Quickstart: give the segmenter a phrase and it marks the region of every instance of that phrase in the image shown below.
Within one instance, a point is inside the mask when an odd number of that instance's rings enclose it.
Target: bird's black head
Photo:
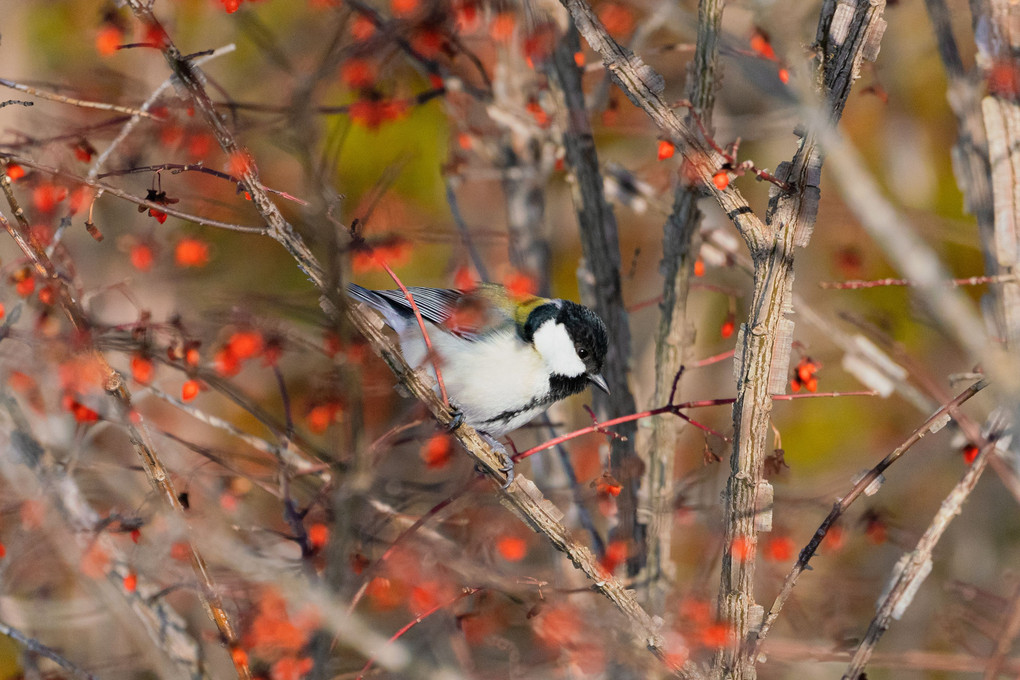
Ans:
[[[573,341],[577,356],[584,362],[588,375],[596,375],[600,373],[603,367],[608,350],[608,335],[606,327],[602,320],[589,308],[569,301],[564,301],[555,319],[564,326]]]
[[[584,306],[564,300],[555,300],[540,305],[531,311],[521,331],[523,339],[532,344],[542,357],[550,372],[550,384],[556,400],[582,391],[591,383],[607,391],[606,383],[600,374],[608,349],[608,335],[605,325],[594,312]]]

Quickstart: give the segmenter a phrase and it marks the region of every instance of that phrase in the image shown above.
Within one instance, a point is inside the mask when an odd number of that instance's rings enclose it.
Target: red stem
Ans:
[[[428,333],[426,329],[424,320],[414,299],[410,292],[395,273],[382,258],[373,253],[373,258],[391,277],[401,290],[408,301],[417,321],[427,348],[429,357],[435,372],[440,390],[441,397],[445,405],[449,407],[450,403],[437,359]]]
[[[467,588],[455,597],[443,603],[436,605],[431,609],[417,616],[399,630],[389,639],[387,644],[392,643],[413,627],[435,613],[455,603],[465,597],[473,594],[479,592],[480,588]],[[371,667],[374,663],[375,659],[371,657],[357,676],[357,680],[363,680],[365,674]]]
[[[724,436],[681,413],[680,409],[705,407],[707,406],[731,404],[736,400],[731,398],[705,400],[674,405],[669,405],[613,419],[584,428],[557,437],[512,457],[515,462],[552,447],[577,437],[595,432],[601,432],[605,428],[648,417],[670,413],[678,416],[686,420],[693,425],[710,433],[725,438]]]

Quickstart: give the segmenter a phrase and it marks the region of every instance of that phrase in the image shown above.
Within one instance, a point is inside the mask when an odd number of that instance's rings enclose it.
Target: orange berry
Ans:
[[[236,355],[232,352],[229,346],[218,350],[214,357],[214,363],[215,369],[222,377],[230,377],[236,375],[240,370],[241,366],[240,361]]]
[[[522,300],[530,297],[534,295],[537,288],[537,283],[532,277],[520,272],[514,271],[504,281],[504,285],[510,296],[516,300]]]
[[[750,40],[750,46],[752,50],[761,57],[765,59],[772,60],[776,58],[774,50],[769,41],[768,36],[759,29],[756,28]]]
[[[452,456],[453,449],[451,440],[447,435],[440,433],[432,436],[426,443],[421,452],[421,456],[427,467],[435,469],[443,467],[448,463]]]
[[[391,0],[390,6],[392,13],[396,16],[405,16],[416,11],[419,5],[419,0]]]
[[[179,267],[188,268],[193,268],[205,266],[208,262],[210,257],[210,252],[209,244],[200,239],[192,237],[185,237],[178,242],[175,247],[175,262]]]
[[[248,664],[248,656],[247,652],[239,647],[234,647],[230,653],[232,661],[236,667],[246,667]]]
[[[238,359],[244,361],[257,355],[263,350],[264,342],[261,334],[256,330],[236,331],[230,338],[227,345],[231,353]]]
[[[170,550],[170,558],[176,561],[187,561],[191,559],[191,549],[187,542],[181,541],[177,541],[172,544]]]
[[[504,536],[497,540],[496,548],[498,552],[503,559],[512,562],[517,562],[522,560],[527,554],[527,543],[523,538],[515,536]]]
[[[617,37],[621,37],[630,34],[635,25],[635,18],[632,10],[624,5],[615,3],[608,3],[601,6],[598,12],[598,17],[602,22],[607,31]]]
[[[329,529],[324,523],[316,523],[308,528],[308,540],[312,547],[316,549],[322,549],[326,544],[329,537]]]
[[[354,88],[365,88],[371,86],[375,80],[376,76],[376,68],[373,63],[365,59],[352,58],[343,63],[340,70],[340,77],[342,82],[348,86]]]
[[[626,561],[629,554],[629,547],[627,541],[615,540],[610,542],[606,549],[605,554],[600,564],[607,572],[612,573],[621,564]]]
[[[196,398],[200,391],[200,384],[198,380],[192,379],[188,379],[182,386],[182,400],[185,402],[189,402]]]
[[[675,147],[670,141],[664,140],[660,140],[658,144],[658,150],[657,157],[659,161],[665,160],[671,158],[675,152]]]
[[[150,382],[154,374],[154,364],[150,358],[140,355],[134,355],[131,360],[131,368],[132,376],[136,382],[144,385]]]
[[[775,562],[787,562],[793,557],[795,546],[792,538],[788,536],[772,536],[766,543],[764,551],[764,559]]]
[[[95,42],[97,52],[102,56],[108,56],[118,51],[120,45],[123,41],[123,35],[121,31],[118,27],[111,25],[106,25],[98,32]]]
[[[749,538],[745,537],[736,537],[731,544],[731,552],[734,560],[743,562],[747,560],[753,555],[755,548],[753,541]]]
[[[513,35],[516,25],[516,17],[511,12],[502,12],[492,19],[489,30],[490,35],[493,39],[499,42],[506,42],[510,40]]]
[[[138,243],[131,247],[130,254],[130,261],[133,267],[139,271],[146,272],[152,268],[155,260],[155,255],[153,249],[149,244],[143,243]]]
[[[376,26],[370,18],[364,15],[360,15],[352,22],[350,32],[352,37],[359,41],[364,41],[373,36],[376,30]]]

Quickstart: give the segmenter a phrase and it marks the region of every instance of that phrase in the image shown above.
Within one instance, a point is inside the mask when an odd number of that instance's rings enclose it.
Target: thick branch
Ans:
[[[585,105],[580,70],[573,57],[581,49],[577,30],[570,26],[554,52],[553,59],[555,71],[566,104],[567,122],[564,138],[567,159],[575,180],[580,200],[576,207],[586,267],[591,274],[592,286],[582,285],[582,291],[590,290],[594,309],[605,322],[609,332],[609,351],[602,369],[611,393],[607,396],[596,394],[595,399],[602,416],[635,412],[636,405],[628,383],[630,352],[630,334],[628,316],[623,305],[618,232],[615,216],[605,197],[597,153]],[[628,423],[621,428],[619,437],[612,439],[610,451],[610,472],[624,488],[617,500],[619,517],[616,538],[629,544],[628,574],[634,576],[644,564],[645,552],[644,525],[637,520],[637,502],[641,476],[635,446],[637,423]]]
[[[662,259],[660,269],[664,279],[658,331],[656,337],[654,404],[663,404],[679,396],[677,377],[694,344],[695,332],[688,318],[687,307],[691,280],[700,245],[699,232],[702,216],[697,204],[702,193],[695,187],[682,185],[676,189],[672,211],[664,226]],[[646,474],[650,511],[647,570],[643,580],[648,590],[645,601],[651,606],[656,602],[664,607],[663,588],[672,571],[670,559],[672,531],[671,527],[674,462],[678,440],[684,428],[680,419],[660,418],[652,422],[652,436]],[[693,114],[698,116],[708,134],[713,134],[712,117],[719,70],[718,48],[724,0],[702,0],[699,4],[698,36],[695,54],[688,71],[687,92]]]

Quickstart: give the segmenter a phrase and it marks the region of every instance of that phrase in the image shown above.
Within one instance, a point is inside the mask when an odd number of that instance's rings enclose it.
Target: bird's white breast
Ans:
[[[461,408],[465,421],[498,437],[523,424],[545,409],[547,405],[522,413],[501,427],[485,426],[487,421],[507,412],[522,408],[549,392],[549,370],[541,355],[531,346],[520,339],[512,327],[489,335],[484,340],[468,341],[429,324],[429,336],[436,354],[440,359],[440,369],[450,399]],[[409,364],[416,367],[427,367],[433,375],[419,328],[415,325],[401,333],[401,350]]]

